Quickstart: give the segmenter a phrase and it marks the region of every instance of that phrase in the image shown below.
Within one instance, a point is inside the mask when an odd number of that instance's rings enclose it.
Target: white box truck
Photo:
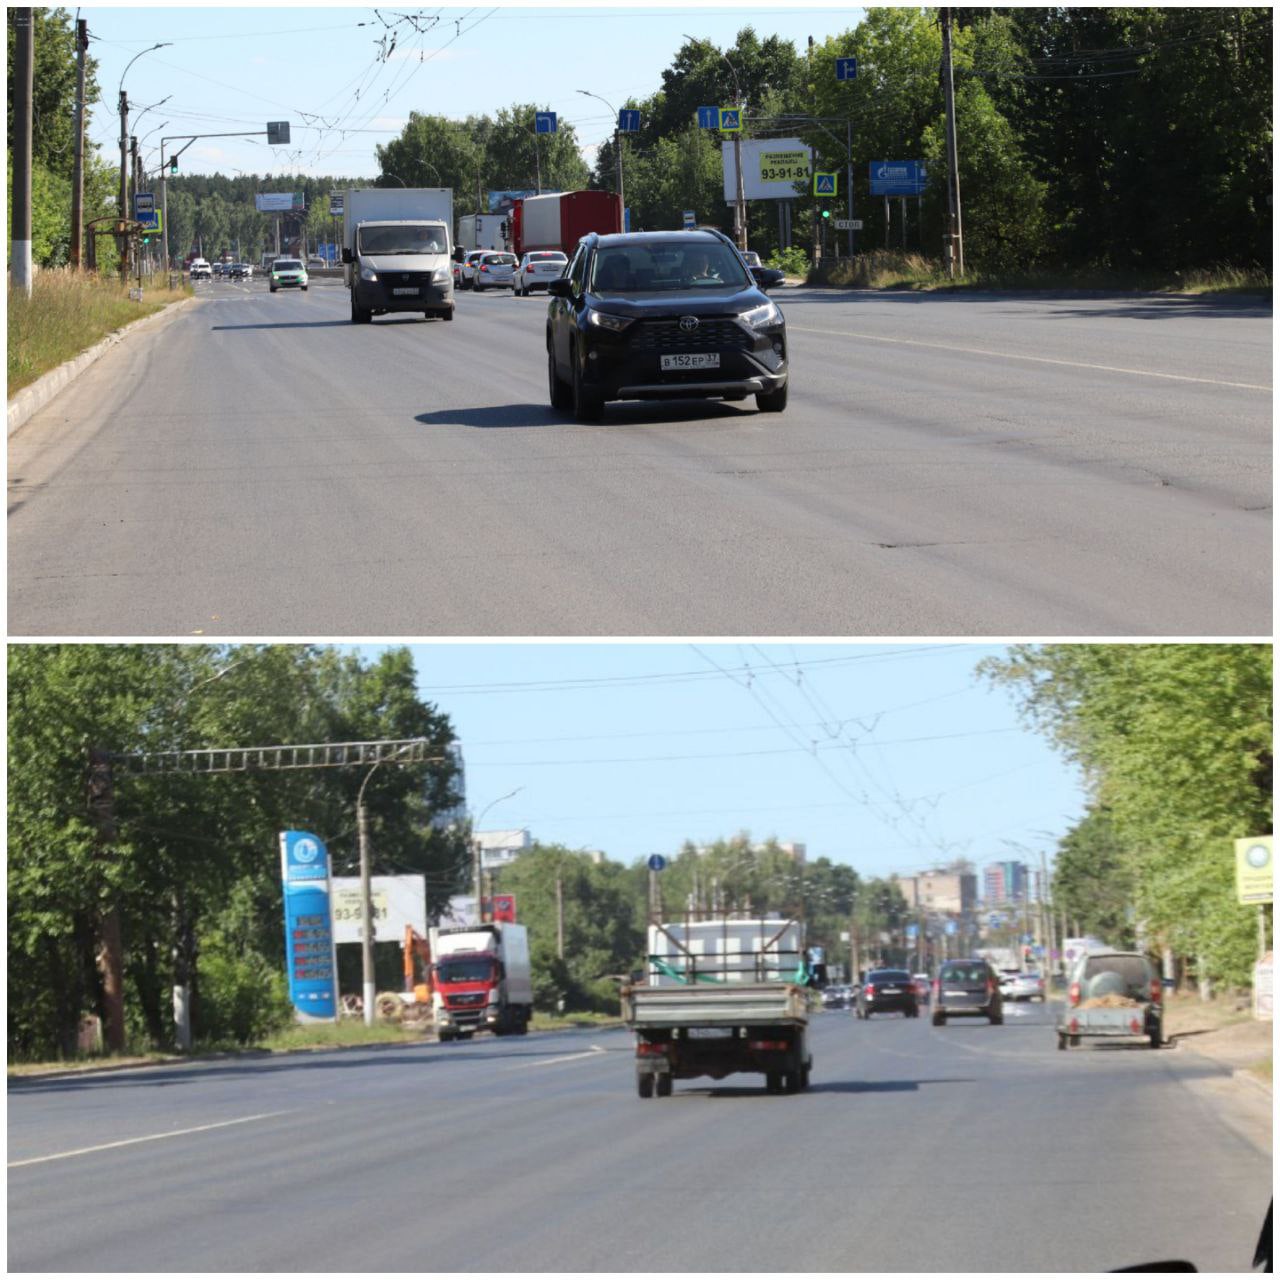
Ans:
[[[490,1030],[499,1035],[527,1033],[533,1001],[527,927],[513,922],[492,922],[483,924],[433,928],[428,932],[431,956],[432,1004],[438,1038],[442,1041],[471,1037],[478,1030]]]
[[[451,250],[453,215],[452,189],[374,188],[345,191],[343,241],[344,282],[350,290],[351,323],[369,323],[374,315],[396,312],[419,312],[448,321],[453,319],[454,307]]]
[[[458,233],[457,246],[464,252],[483,249],[497,251],[505,251],[508,246],[501,233],[508,220],[507,215],[497,214],[473,214],[462,216],[458,222]]]

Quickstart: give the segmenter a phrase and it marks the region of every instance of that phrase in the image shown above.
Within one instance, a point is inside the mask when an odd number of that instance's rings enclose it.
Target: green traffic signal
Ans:
[[[831,211],[825,208],[821,211],[821,215],[824,220],[831,218]]]

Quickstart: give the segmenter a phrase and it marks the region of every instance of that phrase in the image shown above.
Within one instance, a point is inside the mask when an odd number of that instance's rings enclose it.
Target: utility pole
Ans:
[[[948,163],[948,228],[944,243],[944,250],[949,276],[964,275],[963,247],[954,97],[952,56],[952,9],[941,8],[943,73],[946,115],[946,139]]]
[[[11,231],[11,282],[26,298],[31,295],[33,278],[31,214],[32,150],[32,123],[34,44],[33,10],[28,7],[12,10],[15,34],[14,83],[14,138]]]
[[[103,1042],[108,1051],[118,1053],[125,1049],[123,951],[119,913],[112,902],[102,908],[98,921],[98,936],[95,958],[102,984],[103,1012]],[[117,830],[114,803],[114,777],[111,757],[106,751],[90,749],[87,788],[88,808],[97,829],[96,860],[104,864],[111,858]]]
[[[83,236],[83,170],[84,148],[84,105],[86,77],[87,21],[80,18],[76,25],[77,74],[73,134],[73,165],[70,260],[71,267],[78,269],[81,265]]]
[[[128,182],[127,167],[128,128],[127,124],[128,102],[126,93],[121,89],[119,93],[120,139],[120,167],[117,216],[119,225],[123,228],[124,221],[127,217]],[[127,282],[128,274],[128,243],[127,236],[122,229],[117,238],[119,250],[121,279]]]
[[[556,874],[556,900],[557,922],[557,955],[560,959],[564,959],[564,921],[563,898],[562,868],[558,862]]]

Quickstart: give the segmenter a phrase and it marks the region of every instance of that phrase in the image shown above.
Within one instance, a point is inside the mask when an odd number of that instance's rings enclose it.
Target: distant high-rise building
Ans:
[[[474,832],[473,839],[480,845],[482,870],[491,871],[508,865],[534,845],[528,829],[509,829],[505,830]]]
[[[911,908],[934,912],[955,913],[972,911],[977,899],[977,876],[972,873],[946,871],[934,869],[920,872],[910,877],[892,876]]]
[[[1007,904],[1021,902],[1027,900],[1029,880],[1027,867],[1023,862],[1010,860],[988,864],[983,871],[984,902],[988,905]]]

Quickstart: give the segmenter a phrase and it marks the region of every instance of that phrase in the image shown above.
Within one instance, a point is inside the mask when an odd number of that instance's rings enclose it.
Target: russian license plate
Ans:
[[[882,989],[882,994],[887,995],[901,994],[901,989],[897,987],[886,987]]]
[[[392,290],[393,294],[397,296],[410,295],[417,295],[419,291],[416,287],[399,287]]]
[[[664,371],[690,369],[717,369],[721,366],[719,353],[694,354],[683,354],[660,355],[660,369]]]
[[[694,1027],[688,1029],[687,1035],[691,1038],[709,1039],[716,1038],[730,1038],[733,1034],[732,1029]]]

